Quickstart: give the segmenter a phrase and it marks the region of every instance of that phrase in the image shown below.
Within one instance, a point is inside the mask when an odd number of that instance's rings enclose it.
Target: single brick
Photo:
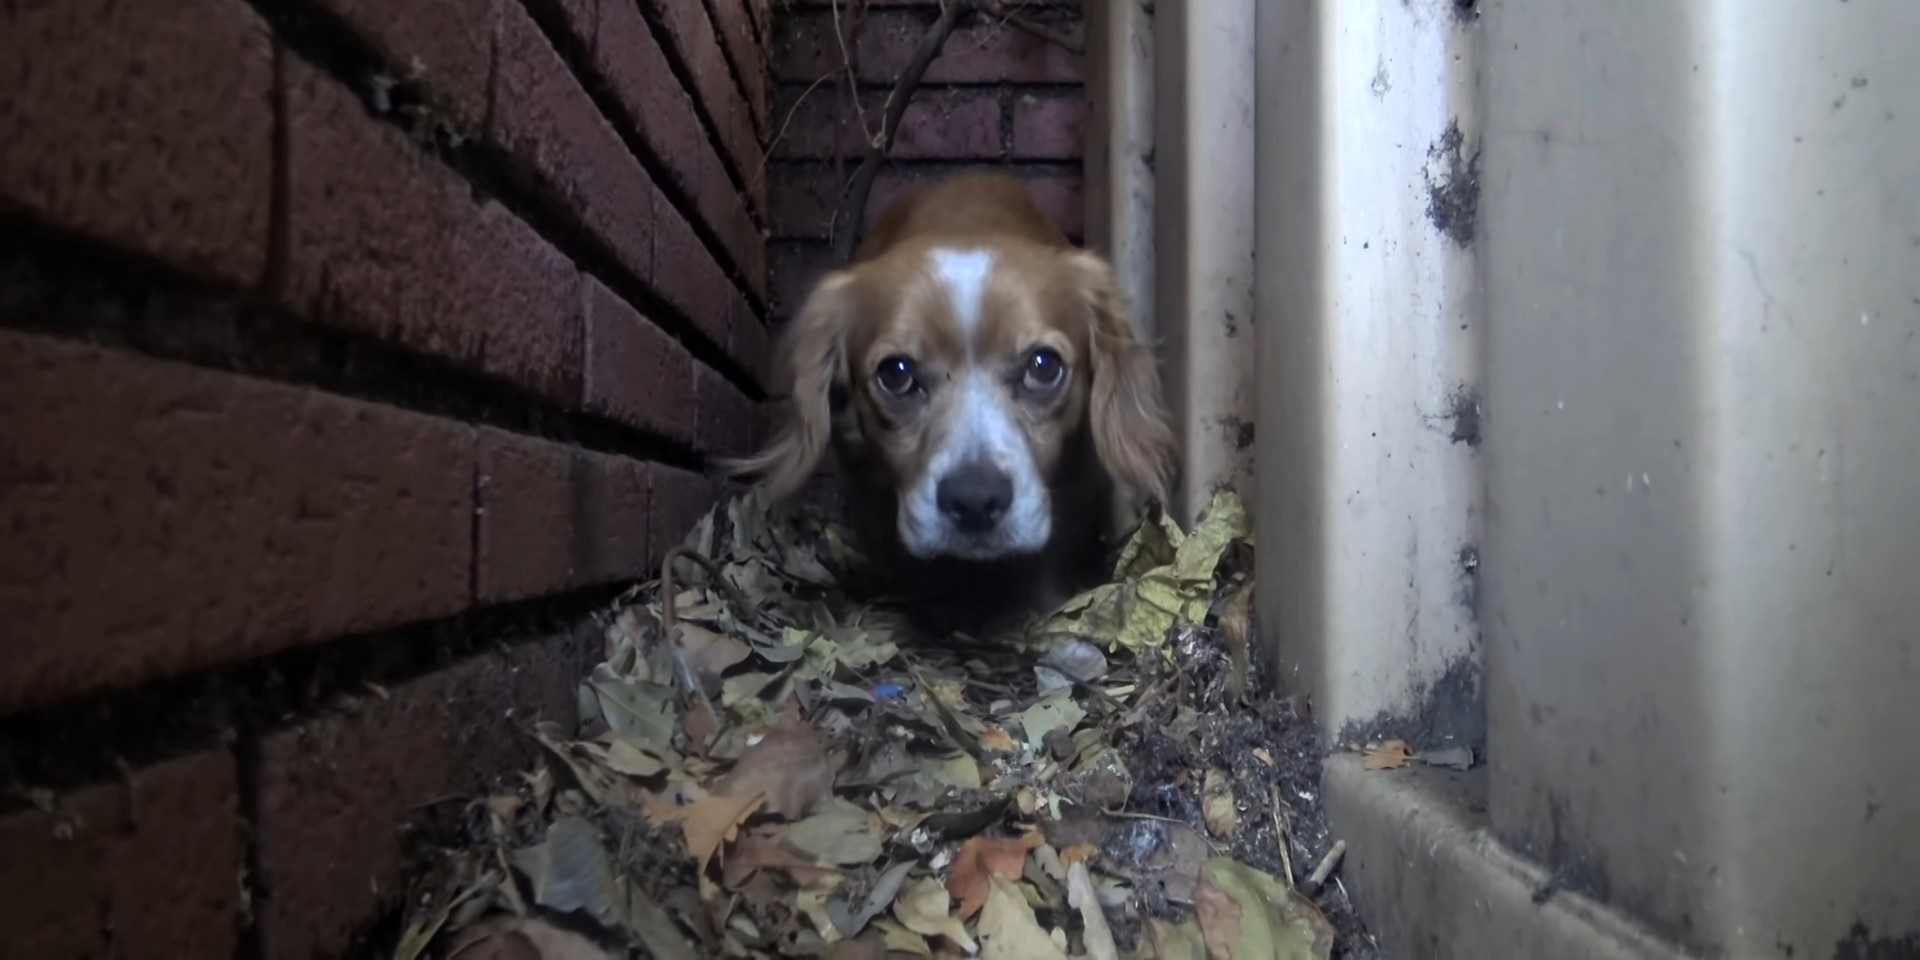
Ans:
[[[990,159],[1000,156],[1000,102],[984,92],[952,92],[916,97],[900,118],[900,130],[893,140],[893,156],[903,159]]]
[[[476,437],[476,517],[475,578],[476,599],[484,605],[519,600],[552,592],[571,582],[574,515],[570,498],[573,479],[572,450],[559,444],[483,427]]]
[[[944,91],[921,91],[904,111],[890,156],[899,159],[997,159],[1002,156],[1001,105],[993,89],[959,89]],[[852,118],[842,98],[815,96],[798,105],[775,154],[788,159],[829,159],[835,156],[857,157],[866,151],[866,128],[877,134],[884,117],[885,93],[875,92],[861,95],[867,128]]]
[[[694,361],[686,349],[599,282],[588,277],[583,286],[586,339],[585,407],[591,412],[688,444],[693,443],[696,412],[693,373]]]
[[[583,227],[636,277],[644,277],[652,255],[651,215],[658,190],[527,13],[517,4],[505,4],[500,19],[493,109],[488,135],[534,189],[558,204],[569,219]]]
[[[1084,90],[1068,94],[1022,94],[1014,100],[1012,156],[1017,159],[1040,159],[1063,160],[1078,159],[1083,155],[1088,106]]]
[[[250,286],[262,280],[266,265],[273,165],[272,47],[265,23],[241,0],[183,0],[173,3],[129,3],[110,0],[0,4],[0,125],[6,144],[0,151],[0,210],[16,209],[64,230],[80,233],[227,283]]]
[[[752,417],[754,404],[724,376],[701,364],[694,371],[699,403],[699,434],[703,448],[714,455],[726,457],[741,457],[751,452],[753,437]]]
[[[236,777],[229,751],[215,750],[163,762],[131,773],[122,781],[84,788],[58,797],[51,812],[32,809],[0,817],[0,900],[6,904],[7,931],[0,943],[0,958],[103,956],[132,958],[223,957],[235,955],[244,868]]]
[[[506,669],[499,657],[488,653],[392,688],[387,695],[358,698],[342,710],[260,738],[254,810],[262,896],[255,908],[267,957],[348,956],[370,952],[373,945],[353,943],[353,936],[404,894],[403,855],[411,843],[454,840],[466,818],[468,801],[481,797],[497,779],[520,769],[533,758],[530,738],[520,731]]]
[[[617,581],[648,578],[650,564],[655,558],[650,540],[652,480],[651,465],[634,459],[588,451],[576,451],[574,467],[575,482],[570,493],[575,515],[572,550],[575,587],[593,586]]]
[[[654,214],[658,236],[652,273],[656,288],[661,297],[687,316],[706,339],[723,351],[730,342],[728,299],[734,288],[721,267],[691,227],[662,197]]]
[[[469,604],[472,494],[472,433],[463,425],[392,408],[37,336],[0,332],[0,416],[9,437],[0,454],[0,606],[8,612],[7,670],[0,671],[0,712],[273,652],[295,644],[453,613]]]
[[[640,576],[649,562],[648,523],[650,480],[646,465],[632,459],[583,450],[493,429],[480,430],[477,456],[479,501],[475,583],[481,603],[507,602]]]
[[[1050,84],[1080,84],[1085,79],[1082,57],[1004,22],[976,19],[955,28],[938,57],[928,64],[923,84],[1045,83]],[[921,10],[877,10],[870,12],[858,35],[856,57],[860,78],[865,83],[891,85],[912,60],[930,25],[938,16],[937,7]],[[839,68],[843,62],[841,42],[836,35],[832,10],[793,13],[784,28],[777,66],[781,81],[808,85]],[[1078,20],[1045,23],[1046,27],[1078,41],[1082,32]],[[844,31],[847,16],[843,10],[840,20]]]
[[[715,503],[719,488],[713,480],[700,474],[656,464],[651,466],[653,490],[650,529],[650,555],[658,557],[682,543],[691,529]]]
[[[775,160],[828,159],[839,156],[857,156],[865,150],[866,138],[842,95],[836,95],[823,84],[821,88],[810,89],[793,84],[779,88],[776,110],[780,123],[770,150]],[[871,98],[863,98],[863,106],[871,112]],[[926,90],[915,96],[928,95]],[[876,116],[869,123],[879,122]]]
[[[401,131],[372,119],[342,86],[302,62],[290,59],[289,272],[283,298],[292,309],[315,321],[372,335],[500,378],[565,402],[577,398],[579,375],[579,320],[574,292],[577,276],[572,264],[508,211],[491,201],[475,202],[470,185],[416,150]]]
[[[767,127],[771,110],[771,80],[766,52],[757,35],[746,0],[709,0],[710,8],[724,48],[745,93],[748,106],[757,125],[763,130]]]
[[[410,0],[404,4],[384,0],[316,0],[319,6],[337,15],[387,63],[395,77],[416,81],[451,111],[450,124],[469,137],[478,133],[485,116],[493,31],[498,11],[495,0]]]
[[[844,191],[845,174],[823,164],[785,164],[778,175],[777,203],[774,218],[781,239],[827,239],[834,211]],[[1021,179],[1048,217],[1072,238],[1084,233],[1084,213],[1079,169],[1062,164],[1028,164],[1005,168]],[[865,213],[864,226],[869,228],[888,206],[910,188],[944,179],[965,168],[943,164],[889,169],[877,176]]]

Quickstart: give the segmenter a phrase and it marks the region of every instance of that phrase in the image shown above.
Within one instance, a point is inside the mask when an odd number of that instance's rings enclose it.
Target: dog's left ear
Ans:
[[[1109,473],[1117,480],[1164,503],[1168,496],[1176,449],[1174,433],[1162,399],[1157,361],[1153,351],[1136,338],[1129,319],[1126,301],[1115,284],[1111,267],[1102,257],[1076,249],[1063,255],[1077,296],[1089,312],[1092,379],[1090,415],[1096,453]]]

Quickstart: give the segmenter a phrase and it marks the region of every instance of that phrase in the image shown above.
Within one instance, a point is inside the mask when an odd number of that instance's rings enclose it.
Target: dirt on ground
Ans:
[[[410,889],[408,920],[395,957],[815,957],[1372,958],[1379,954],[1338,881],[1339,848],[1319,805],[1319,741],[1300,703],[1261,695],[1263,666],[1250,649],[1254,549],[1239,500],[1223,493],[1189,532],[1154,514],[1125,544],[1109,582],[1002,636],[928,640],[893,612],[848,597],[863,563],[840,528],[809,507],[770,510],[752,495],[716,507],[654,582],[634,589],[605,614],[606,658],[580,685],[580,730],[534,729],[545,759],[513,788],[474,805],[465,842],[428,857]]]

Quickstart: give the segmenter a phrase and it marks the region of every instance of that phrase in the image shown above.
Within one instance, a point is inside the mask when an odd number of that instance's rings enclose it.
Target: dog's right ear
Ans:
[[[798,490],[819,465],[830,444],[832,411],[831,400],[834,387],[846,379],[845,340],[854,307],[850,273],[843,270],[828,274],[818,283],[780,338],[775,374],[788,383],[791,409],[779,432],[762,451],[745,459],[719,461],[720,470],[731,477],[757,477],[759,486],[773,499],[783,498]]]

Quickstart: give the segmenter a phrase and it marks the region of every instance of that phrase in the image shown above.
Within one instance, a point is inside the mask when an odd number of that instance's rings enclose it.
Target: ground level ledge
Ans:
[[[1332,832],[1349,844],[1340,875],[1369,929],[1390,956],[1442,960],[1448,958],[1537,957],[1570,960],[1679,960],[1687,955],[1610,910],[1576,893],[1559,892],[1538,906],[1531,897],[1548,879],[1537,866],[1514,855],[1492,838],[1485,817],[1485,767],[1468,773],[1410,768],[1390,772],[1364,770],[1359,755],[1338,754],[1326,760],[1323,775],[1324,801]]]

